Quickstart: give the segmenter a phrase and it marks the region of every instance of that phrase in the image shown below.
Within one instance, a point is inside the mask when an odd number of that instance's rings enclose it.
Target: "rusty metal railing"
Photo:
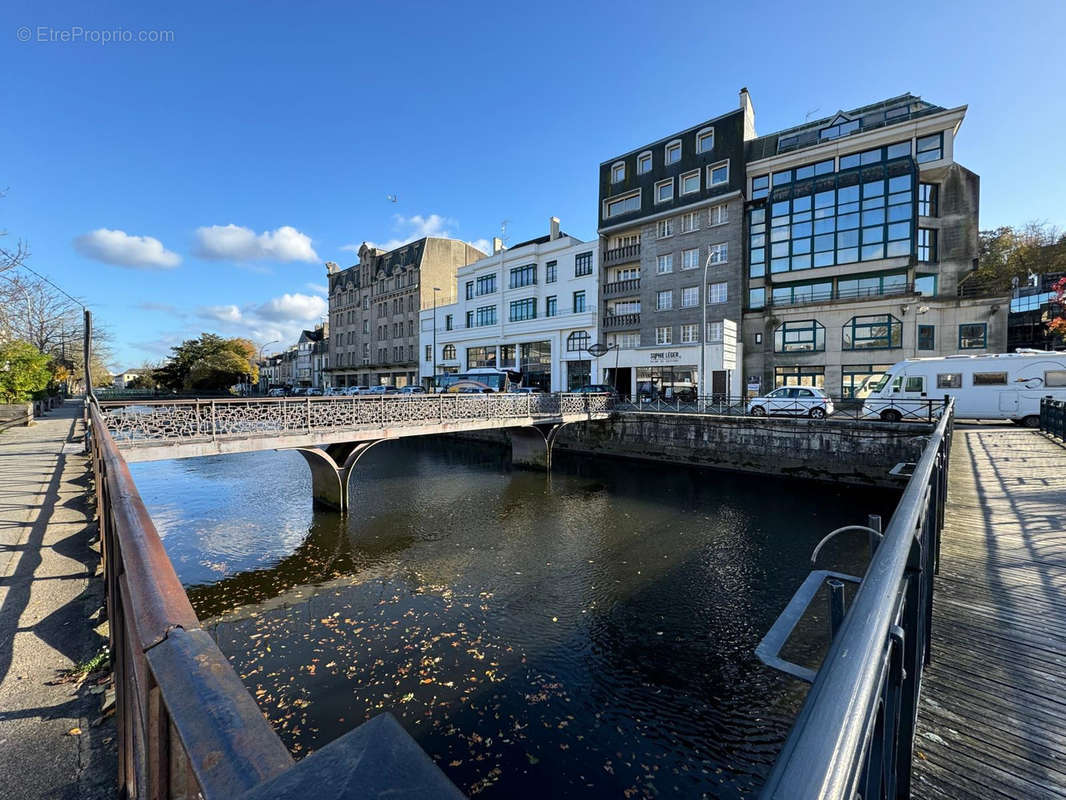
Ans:
[[[381,715],[354,730],[297,764],[210,635],[202,629],[98,406],[90,398],[86,403],[107,598],[118,733],[118,791],[122,798],[203,798],[207,800],[278,797],[303,794],[344,772],[345,788],[333,786],[331,797],[428,796],[448,798],[463,797],[389,714]]]

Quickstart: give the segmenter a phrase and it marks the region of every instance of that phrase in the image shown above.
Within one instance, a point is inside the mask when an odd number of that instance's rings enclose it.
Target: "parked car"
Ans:
[[[286,394],[286,390],[283,388],[271,388],[267,393],[267,397],[284,397]]]
[[[399,389],[399,393],[407,395],[418,394],[425,394],[426,392],[424,387],[416,385],[408,385]]]
[[[397,392],[397,388],[392,385],[378,385],[367,388],[365,387],[360,387],[360,394],[382,395],[383,394],[392,394]]]
[[[606,384],[589,384],[572,390],[573,393],[585,393],[608,394],[612,400],[616,400],[620,397],[617,391],[613,386]]]
[[[307,390],[307,387],[291,387],[288,395],[295,397],[299,397],[304,396]]]
[[[310,387],[305,390],[304,395],[307,396],[323,396],[323,390],[318,387]]]
[[[528,394],[543,393],[547,393],[540,387],[534,386],[525,387],[521,386],[510,388],[510,392],[515,393],[524,393]]]
[[[748,401],[746,408],[748,414],[755,416],[779,415],[796,416],[807,416],[817,419],[823,418],[833,413],[835,409],[831,398],[821,389],[815,387],[797,386],[783,386],[763,396],[753,398]]]

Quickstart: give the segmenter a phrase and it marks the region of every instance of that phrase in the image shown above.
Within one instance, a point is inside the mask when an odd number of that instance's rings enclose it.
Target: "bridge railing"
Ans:
[[[1066,443],[1066,401],[1055,400],[1050,397],[1041,398],[1040,411],[1040,430]]]
[[[611,398],[605,394],[567,393],[498,393],[476,394],[441,393],[425,395],[383,395],[372,397],[243,398],[146,402],[100,402],[102,419],[116,440],[123,446],[144,442],[211,440],[252,435],[289,435],[479,420],[520,420],[602,414],[611,411]]]
[[[813,571],[756,650],[762,661],[813,684],[762,791],[764,800],[825,800],[829,798],[909,798],[913,741],[923,669],[929,660],[934,576],[937,566],[947,487],[947,474],[953,426],[954,401],[950,401],[912,472],[904,493],[882,537],[867,526],[849,526],[830,535],[860,529],[878,542],[862,579],[822,570]],[[823,585],[830,589],[830,618],[835,620],[833,639],[817,672],[783,660],[779,655],[791,632]],[[859,584],[850,607],[845,613],[843,580]]]
[[[306,794],[344,774],[344,788],[332,787],[331,798],[380,797],[395,791],[405,796],[462,797],[458,791],[389,714],[376,717],[297,764],[210,635],[203,631],[99,408],[90,400],[86,409],[97,504],[116,701],[119,798],[202,798],[206,800],[262,799]]]

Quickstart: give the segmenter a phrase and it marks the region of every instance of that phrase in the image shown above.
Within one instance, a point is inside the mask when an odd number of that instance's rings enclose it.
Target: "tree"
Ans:
[[[1007,226],[979,232],[979,264],[975,280],[1006,292],[1016,285],[1027,285],[1031,276],[1066,270],[1066,233],[1046,222],[1031,221],[1017,229]]]
[[[20,402],[31,399],[33,394],[46,388],[52,378],[50,359],[26,341],[12,341],[0,345],[0,399],[7,403]]]
[[[153,377],[163,387],[177,391],[201,390],[224,390],[246,379],[258,380],[258,368],[255,362],[256,348],[249,340],[241,338],[226,339],[215,334],[204,333],[197,339],[187,340],[180,345],[171,348],[173,354],[168,362],[154,371]]]

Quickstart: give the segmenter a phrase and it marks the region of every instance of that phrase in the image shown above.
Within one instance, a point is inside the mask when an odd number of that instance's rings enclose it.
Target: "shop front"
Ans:
[[[600,381],[615,386],[619,394],[635,400],[690,400],[698,395],[737,396],[741,393],[741,372],[735,368],[727,369],[722,344],[707,345],[704,357],[707,370],[707,380],[701,383],[700,376],[701,351],[699,345],[668,348],[643,348],[621,349],[600,358]]]

